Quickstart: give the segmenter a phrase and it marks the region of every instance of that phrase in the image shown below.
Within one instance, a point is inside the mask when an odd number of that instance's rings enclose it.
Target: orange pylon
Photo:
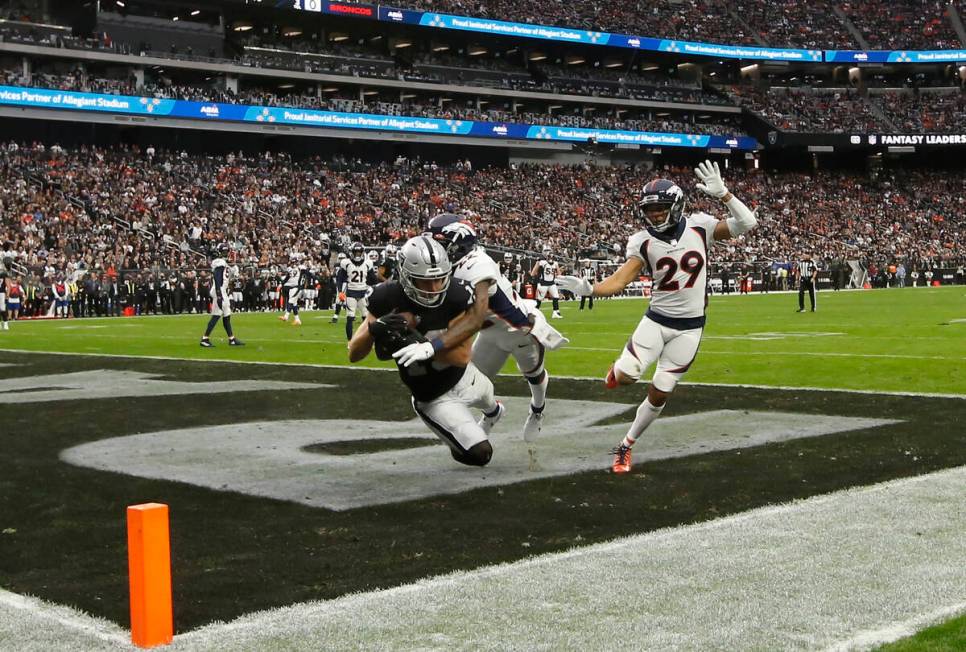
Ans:
[[[152,647],[170,643],[173,638],[173,623],[168,506],[164,504],[149,503],[127,507],[131,631],[132,642],[139,647]]]

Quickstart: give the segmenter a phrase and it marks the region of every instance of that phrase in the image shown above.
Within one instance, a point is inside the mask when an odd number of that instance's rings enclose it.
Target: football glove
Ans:
[[[422,335],[409,327],[405,318],[395,313],[391,313],[369,323],[369,331],[373,338],[375,352],[378,359],[383,360],[393,360],[393,354],[409,345],[426,341]]]
[[[343,291],[338,294],[338,299],[339,303],[344,304],[346,303],[346,295]]]
[[[532,325],[529,330],[529,334],[548,350],[553,351],[564,347],[569,343],[569,339],[565,337],[558,331],[547,323],[546,318],[539,311],[529,314]]]
[[[435,349],[432,343],[427,341],[412,343],[396,351],[392,355],[400,366],[408,367],[416,362],[427,360],[433,357],[435,353]]]
[[[593,293],[593,285],[587,279],[583,279],[575,276],[565,276],[556,277],[556,283],[559,287],[572,293],[576,296],[591,296]]]
[[[706,161],[698,164],[695,173],[701,183],[696,184],[697,188],[706,194],[719,199],[725,197],[729,191],[725,186],[717,162]]]

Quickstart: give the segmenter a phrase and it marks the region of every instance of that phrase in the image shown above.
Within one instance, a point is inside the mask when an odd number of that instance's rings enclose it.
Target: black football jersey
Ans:
[[[411,312],[417,320],[416,330],[429,339],[446,330],[450,322],[465,311],[473,302],[473,296],[465,285],[453,279],[441,304],[432,308],[425,307],[411,300],[405,293],[399,281],[386,281],[376,286],[369,297],[368,312],[377,318],[394,311],[399,313]],[[459,382],[465,371],[465,367],[450,366],[431,359],[415,363],[408,367],[397,365],[402,380],[409,388],[416,400],[424,402],[434,400],[448,391]]]

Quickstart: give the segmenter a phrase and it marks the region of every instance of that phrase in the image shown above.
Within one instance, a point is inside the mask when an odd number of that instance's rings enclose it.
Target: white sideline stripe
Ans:
[[[531,582],[538,585],[530,589],[540,591],[539,583],[545,576],[535,577],[531,569],[559,564],[583,558],[598,559],[597,567],[626,559],[629,566],[639,560],[644,564],[650,563],[646,546],[679,538],[685,540],[674,544],[683,557],[677,560],[690,567],[682,572],[701,577],[712,577],[716,561],[713,551],[715,541],[699,536],[725,529],[734,530],[737,543],[747,544],[749,540],[767,538],[769,525],[791,541],[802,537],[803,531],[796,532],[795,526],[809,528],[815,524],[807,522],[809,518],[825,521],[827,515],[820,509],[830,504],[847,519],[855,519],[855,513],[846,514],[850,505],[873,513],[858,515],[869,518],[864,524],[859,520],[847,521],[841,529],[847,543],[863,545],[868,533],[861,531],[861,526],[880,527],[882,523],[876,523],[876,517],[883,516],[874,512],[884,504],[867,505],[863,498],[882,493],[896,494],[884,498],[886,509],[908,497],[910,503],[933,502],[932,496],[936,493],[936,502],[953,500],[942,493],[957,495],[959,486],[966,482],[966,465],[919,476],[889,481],[871,486],[849,489],[781,505],[768,506],[708,522],[665,529],[603,543],[466,572],[457,572],[389,589],[349,595],[331,600],[309,602],[251,614],[227,623],[214,624],[175,637],[174,649],[209,649],[213,646],[226,649],[270,649],[281,640],[299,641],[302,645],[293,645],[292,649],[312,649],[313,633],[321,632],[328,637],[342,632],[366,637],[366,626],[371,628],[370,634],[382,632],[381,613],[407,614],[408,622],[400,627],[399,640],[371,640],[373,647],[401,645],[426,649],[472,648],[474,641],[461,639],[455,642],[432,639],[436,645],[430,647],[428,631],[436,632],[453,622],[469,622],[473,614],[463,614],[466,603],[484,601],[488,605],[482,607],[497,616],[493,621],[494,628],[506,624],[505,635],[518,637],[503,639],[500,648],[535,645],[541,649],[554,649],[553,642],[547,643],[555,635],[547,621],[543,630],[538,623],[532,623],[528,631],[538,630],[538,639],[522,640],[528,633],[513,629],[519,619],[528,620],[525,614],[513,612],[527,609],[514,604],[513,598],[505,593],[506,603],[501,602],[494,594]],[[966,608],[966,603],[958,602],[873,630],[865,630],[835,643],[828,649],[841,650],[888,642],[901,638],[938,619],[958,615]],[[831,621],[823,622],[822,605],[817,605],[816,619],[811,623],[816,631],[803,632],[794,628],[800,623],[775,621],[775,626],[787,625],[790,630],[779,630],[780,641],[787,647],[792,642],[808,648],[828,647],[822,640],[823,628],[837,623],[840,629],[849,627],[848,622],[838,624],[839,619],[846,619],[847,614],[836,611]],[[635,617],[628,617],[628,609],[638,614],[637,620],[648,620],[645,626],[649,631],[660,629],[664,621],[661,613],[652,621],[647,618],[649,605],[639,603],[637,595],[614,617],[614,604],[587,595],[584,617],[575,619],[585,623],[588,618],[598,618],[598,613],[588,613],[600,605],[609,610],[599,616],[602,620],[616,617],[630,624]],[[431,614],[422,617],[414,608],[411,612],[407,609],[411,604],[396,599],[418,593],[429,611],[436,602],[447,600],[446,589],[462,586],[461,601],[448,603],[447,615]],[[688,648],[701,647],[700,642],[690,636],[698,632],[683,634],[670,623],[671,630],[655,632],[655,636],[665,636],[664,641]],[[733,640],[742,637],[742,632],[723,631],[708,634],[714,636],[732,634],[730,643],[742,648],[773,648],[776,640],[772,637],[764,645],[762,640]],[[827,555],[822,542],[806,541],[803,549],[805,572],[811,564],[811,555]],[[917,486],[923,483],[934,483],[941,486],[926,497],[914,495]],[[864,580],[846,575],[842,587],[848,595],[840,596],[844,600],[859,597],[847,592],[855,587],[848,584]],[[947,529],[958,531],[955,511],[939,519]],[[484,586],[479,580],[509,576],[503,586]],[[778,568],[779,581],[794,579],[794,568],[789,577],[787,568]],[[669,586],[660,590],[674,590],[680,580],[672,571],[669,575]],[[939,587],[918,586],[919,593],[931,596]],[[822,584],[832,578],[816,578],[815,583],[819,591],[832,589]],[[908,506],[916,515],[929,510],[916,503]],[[755,612],[770,605],[754,603],[743,606]],[[946,566],[950,560],[944,558],[942,568],[963,570],[963,564]],[[565,592],[572,587],[563,585],[564,599],[576,600],[580,597]],[[863,612],[861,605],[856,605],[857,617],[876,618]],[[657,547],[652,545],[651,550],[659,561],[665,561]],[[327,640],[334,646],[351,645],[350,641]],[[771,524],[759,522],[775,516],[784,517]],[[707,575],[700,574],[703,559],[708,561]],[[741,559],[724,561],[744,569]],[[592,592],[584,585],[575,589],[584,594]],[[752,527],[738,527],[749,521],[760,521]],[[958,586],[954,577],[951,585],[947,590],[956,591]],[[754,592],[758,588],[755,579],[747,589]],[[709,593],[728,593],[717,588],[708,588]],[[771,615],[782,617],[780,604],[771,606],[780,613]],[[540,605],[534,605],[533,617],[539,616]],[[782,598],[795,598],[778,588]],[[740,608],[732,606],[735,616],[740,618]],[[895,563],[908,563],[907,559],[891,559]],[[757,561],[746,558],[745,563],[753,566]],[[357,617],[364,612],[372,622]],[[933,512],[949,505],[943,502],[942,507],[932,506]],[[655,594],[650,601],[660,601],[662,596]],[[766,557],[760,562],[767,567],[770,562]],[[729,599],[729,595],[717,595],[716,599]],[[613,587],[599,587],[605,594]],[[559,575],[579,568],[560,570]],[[912,496],[904,496],[903,492],[911,489]],[[928,546],[928,538],[923,538],[921,545]],[[783,548],[779,546],[773,553],[780,554]],[[756,560],[760,551],[751,550]],[[922,577],[922,582],[929,584],[932,580]],[[763,635],[752,627],[755,636]],[[892,577],[886,567],[883,574]],[[841,635],[845,632],[837,632],[827,636]],[[237,634],[236,638],[226,638],[232,634]],[[797,523],[793,520],[797,517],[802,521]],[[849,563],[846,558],[837,561]],[[883,589],[896,589],[891,585]],[[547,600],[559,596],[549,595]],[[851,560],[847,550],[844,555]],[[915,528],[923,527],[917,522]],[[709,605],[701,604],[711,610]]]
[[[955,361],[966,360],[964,356],[936,356],[893,354],[870,354],[835,352],[820,352],[810,351],[806,352],[784,351],[763,351],[749,352],[745,351],[738,353],[731,351],[710,351],[702,348],[699,355],[727,355],[750,356],[800,356],[877,358],[898,359],[943,360]],[[613,352],[617,355],[620,349],[610,348],[567,346],[566,349],[577,350]]]
[[[938,609],[932,612],[881,628],[862,632],[847,640],[826,648],[824,652],[843,652],[856,649],[869,649],[911,636],[917,632],[931,626],[959,616],[966,613],[966,601],[958,604]]]
[[[324,364],[316,363],[303,363],[239,360],[219,358],[214,359],[120,354],[47,351],[0,348],[0,352],[19,353],[44,355],[102,357],[108,358],[195,362],[196,363],[218,363],[248,365],[300,367],[364,371],[396,372],[396,368]],[[905,392],[882,390],[865,390],[846,388],[774,385],[758,384],[694,382],[684,381],[678,384],[696,386],[743,388],[756,389],[768,389],[790,391],[834,392],[868,395],[881,395],[937,398],[966,399],[966,394],[915,392]],[[550,373],[551,378],[584,381],[603,382],[603,376],[581,376],[556,374]],[[516,373],[506,374],[500,373],[501,377],[519,377]]]
[[[27,612],[56,623],[70,629],[105,642],[131,647],[129,632],[109,621],[92,617],[77,609],[47,602],[33,597],[17,594],[0,588],[0,605],[14,609]]]

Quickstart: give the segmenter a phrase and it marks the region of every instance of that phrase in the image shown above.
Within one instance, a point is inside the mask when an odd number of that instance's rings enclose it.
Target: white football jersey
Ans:
[[[238,269],[228,265],[226,260],[222,258],[217,258],[212,261],[212,283],[209,294],[212,298],[216,298],[216,294],[218,290],[214,277],[218,268],[223,268],[223,272],[221,290],[223,297],[227,298],[229,289],[229,284],[233,275]]]
[[[346,271],[347,286],[347,290],[352,291],[363,291],[367,290],[369,286],[367,282],[370,272],[375,268],[372,262],[367,256],[362,262],[356,263],[348,258],[342,261],[341,268]]]
[[[713,234],[719,219],[704,213],[696,213],[684,219],[670,239],[666,240],[654,236],[646,229],[633,234],[629,239],[625,257],[641,259],[651,271],[653,286],[649,309],[663,316],[674,318],[704,317],[706,303],[708,248],[713,242]]]
[[[458,261],[453,269],[453,277],[475,289],[476,284],[482,281],[490,281],[489,292],[490,311],[485,318],[496,327],[501,327],[507,330],[514,329],[529,325],[528,317],[530,310],[525,300],[514,291],[509,280],[500,273],[499,265],[481,247],[477,247]]]
[[[542,284],[547,285],[555,283],[555,280],[558,273],[558,267],[556,263],[542,258],[538,263],[539,268],[539,283]]]

